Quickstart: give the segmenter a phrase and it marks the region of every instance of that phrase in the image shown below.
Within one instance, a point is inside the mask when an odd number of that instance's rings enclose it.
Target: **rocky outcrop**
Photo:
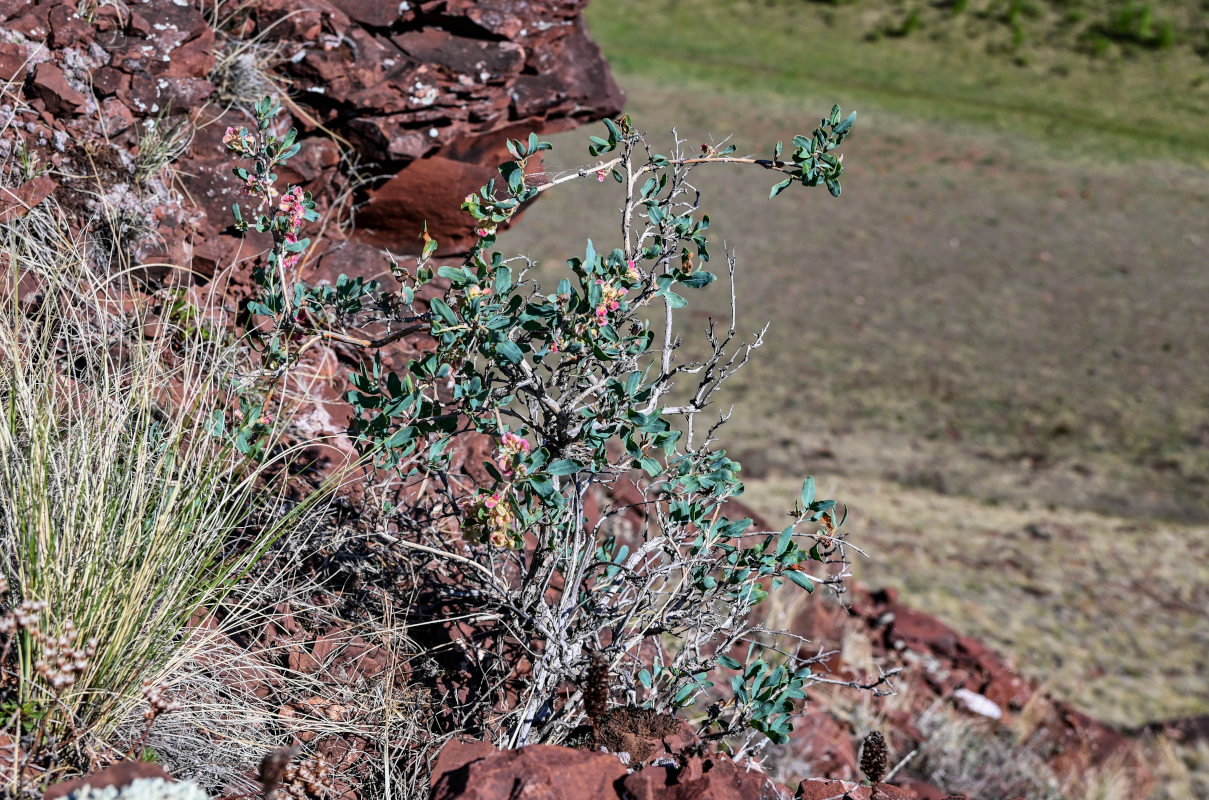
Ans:
[[[986,720],[989,726],[1010,732],[1026,713],[1033,733],[1027,746],[1031,752],[1045,754],[1045,764],[1063,782],[1076,782],[1104,764],[1118,764],[1120,777],[1131,782],[1131,796],[1147,797],[1153,786],[1153,777],[1133,739],[1043,692],[1036,684],[1020,675],[1011,660],[977,640],[964,636],[934,617],[903,604],[894,589],[872,590],[853,586],[845,606],[824,602],[811,603],[790,625],[791,630],[810,639],[812,648],[834,648],[837,654],[827,665],[835,676],[860,683],[874,680],[877,676],[864,673],[860,665],[845,663],[839,655],[844,634],[856,631],[873,644],[873,656],[885,669],[902,668],[897,681],[902,688],[904,703],[888,713],[885,731],[906,753],[924,737],[916,724],[926,709],[943,703],[956,713]],[[820,735],[816,731],[831,727],[825,723],[821,726],[801,726],[794,732],[795,747],[808,746],[826,752],[826,742],[838,739],[834,731]],[[838,774],[823,777],[856,778],[851,765],[856,759],[843,742],[831,751]]]
[[[623,100],[596,45],[588,38],[581,14],[585,1],[527,0],[332,3],[325,0],[265,0],[216,20],[213,4],[145,0],[100,4],[85,18],[73,1],[0,1],[0,83],[11,82],[12,94],[0,108],[0,128],[6,129],[0,160],[28,153],[36,166],[64,168],[70,175],[90,175],[98,158],[115,166],[108,206],[156,218],[152,231],[139,231],[130,253],[136,262],[167,263],[193,268],[194,279],[207,280],[249,248],[228,233],[230,204],[239,192],[220,138],[227,125],[247,124],[246,102],[276,86],[289,88],[287,121],[300,129],[303,152],[280,177],[315,192],[323,208],[359,206],[358,237],[398,253],[418,252],[418,236],[425,219],[447,254],[461,251],[473,238],[473,223],[457,210],[462,198],[494,176],[507,137],[563,129],[619,111]],[[10,218],[48,194],[46,184],[12,186],[0,201],[0,213]],[[89,197],[87,178],[54,187],[59,200],[88,214],[106,205]],[[175,175],[197,206],[182,207],[169,187],[156,185],[157,160],[179,155]],[[333,227],[309,259],[312,263],[343,235]],[[237,274],[224,276],[234,292],[247,280]],[[185,120],[199,127],[190,140]]]

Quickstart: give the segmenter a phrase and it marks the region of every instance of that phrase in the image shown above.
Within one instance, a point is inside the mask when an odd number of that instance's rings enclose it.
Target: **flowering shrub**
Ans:
[[[677,140],[671,153],[659,154],[628,118],[604,121],[606,135],[589,137],[594,164],[553,179],[533,180],[529,162],[551,146],[534,135],[507,143],[512,159],[500,165],[500,177],[465,198],[462,208],[474,218],[478,239],[459,265],[431,266],[436,243],[426,230],[414,273],[393,262],[394,290],[342,274],[334,287],[309,287],[293,276],[293,256],[307,247],[298,229],[315,214],[310,199],[294,186],[284,193],[275,217],[263,213],[249,227],[274,234],[268,269],[256,273],[262,292],[253,309],[273,322],[266,340],[266,391],[312,342],[339,341],[363,346],[369,355],[351,378],[349,434],[369,464],[395,477],[397,503],[384,508],[378,533],[397,546],[437,556],[457,579],[432,583],[444,608],[469,608],[491,646],[462,648],[484,689],[449,707],[444,725],[481,732],[508,746],[565,739],[583,717],[583,701],[573,682],[597,652],[606,660],[615,693],[660,709],[706,706],[698,724],[706,735],[722,739],[752,728],[779,742],[788,737],[815,659],[795,653],[753,620],[753,608],[786,582],[811,592],[819,583],[839,588],[848,568],[836,502],[816,498],[812,479],[805,482],[790,524],[781,531],[753,532],[752,521],[728,516],[728,501],[742,493],[740,466],[715,445],[720,418],[703,422],[716,390],[743,366],[762,338],[740,343],[734,318],[706,329],[711,354],[699,362],[679,359],[676,323],[688,293],[715,282],[707,236],[709,222],[686,178],[699,165],[753,165],[777,174],[771,197],[795,183],[840,194],[841,158],[836,152],[854,122],[836,107],[809,136],[795,136],[788,151],[779,141],[768,158],[739,157],[732,146],[707,146],[689,156]],[[493,250],[498,230],[527,202],[569,180],[612,178],[622,189],[620,233],[615,247],[600,251],[590,241],[551,292],[529,278],[529,262]],[[266,208],[273,198],[271,169],[297,151],[293,130],[279,139],[268,133],[278,107],[266,98],[257,108],[258,133],[231,131],[227,147],[257,167],[235,170]],[[429,335],[435,345],[393,372],[376,351],[414,332]],[[454,441],[475,435],[495,442],[478,478],[453,464]],[[243,430],[243,448],[256,454],[255,431]],[[724,269],[733,293],[735,264],[728,256]],[[730,678],[714,687],[719,670]]]

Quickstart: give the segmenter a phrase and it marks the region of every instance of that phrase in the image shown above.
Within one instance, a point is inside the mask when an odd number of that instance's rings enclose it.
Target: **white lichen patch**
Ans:
[[[76,790],[68,795],[68,800],[209,800],[207,794],[196,784],[189,782],[170,782],[161,778],[135,779],[128,785],[119,789],[112,786],[101,788],[86,786]]]

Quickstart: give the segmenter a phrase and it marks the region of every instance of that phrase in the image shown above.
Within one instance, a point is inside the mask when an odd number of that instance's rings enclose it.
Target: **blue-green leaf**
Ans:
[[[581,469],[581,465],[575,461],[570,459],[560,459],[551,462],[546,471],[550,474],[556,476],[564,476],[573,474]]]
[[[786,576],[796,584],[807,591],[812,593],[814,590],[814,585],[811,580],[798,570],[786,570]]]
[[[809,508],[813,502],[816,494],[815,482],[813,477],[807,477],[804,481],[800,496],[800,501],[803,508]]]

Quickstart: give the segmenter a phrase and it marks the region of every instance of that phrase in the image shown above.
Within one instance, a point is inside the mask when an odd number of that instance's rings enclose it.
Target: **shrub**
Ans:
[[[808,592],[820,584],[840,588],[847,569],[837,503],[816,498],[813,480],[805,481],[790,524],[778,532],[753,532],[751,519],[731,519],[727,502],[741,494],[740,466],[717,446],[716,434],[727,415],[709,417],[716,391],[745,364],[763,335],[741,342],[736,317],[707,326],[710,356],[695,362],[678,359],[677,323],[691,293],[715,282],[705,214],[688,175],[705,165],[757,166],[777,174],[772,197],[792,185],[825,186],[838,197],[843,163],[836,151],[854,122],[836,107],[809,136],[795,136],[788,150],[778,141],[768,158],[741,157],[724,144],[686,153],[683,140],[662,155],[627,117],[605,121],[604,135],[590,137],[592,164],[554,179],[537,179],[529,172],[549,145],[534,135],[507,143],[512,158],[499,166],[500,177],[466,197],[462,208],[476,220],[479,239],[460,265],[433,267],[436,242],[425,230],[421,254],[407,269],[392,259],[393,287],[342,274],[334,286],[309,286],[295,278],[294,266],[309,244],[301,229],[315,214],[312,199],[295,186],[278,195],[273,170],[299,151],[294,132],[274,133],[277,104],[267,98],[256,106],[256,129],[228,129],[226,146],[249,164],[234,171],[259,204],[251,216],[233,206],[237,226],[273,236],[267,266],[254,273],[261,291],[252,304],[267,379],[254,391],[247,419],[257,419],[282,377],[308,348],[325,341],[352,344],[368,352],[346,395],[355,411],[348,430],[376,479],[393,474],[393,496],[372,533],[441,567],[423,588],[431,613],[469,617],[473,633],[458,645],[469,675],[441,721],[447,729],[479,732],[506,746],[566,740],[585,715],[576,679],[603,658],[613,693],[658,710],[707,705],[699,726],[713,739],[740,735],[749,728],[783,742],[812,675],[811,662],[755,620],[756,606],[786,582]],[[527,260],[493,251],[497,232],[526,202],[571,180],[613,181],[621,187],[618,246],[599,250],[590,240],[553,289],[536,285]],[[390,370],[382,348],[413,333],[431,336],[431,349]],[[253,456],[262,451],[254,424],[232,432],[238,447]],[[490,458],[464,465],[457,444],[476,443]],[[735,262],[728,254],[723,273],[734,291]]]

